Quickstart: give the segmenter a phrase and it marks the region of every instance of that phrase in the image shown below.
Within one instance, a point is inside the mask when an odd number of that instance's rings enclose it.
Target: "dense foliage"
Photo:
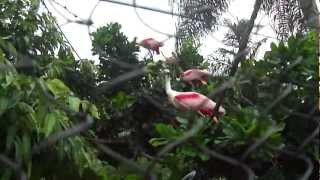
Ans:
[[[52,17],[47,14],[39,14],[37,10],[39,5],[38,1],[19,0],[17,2],[6,0],[0,3],[0,174],[1,179],[12,179],[18,176],[20,172],[3,162],[3,156],[18,164],[29,179],[122,179],[131,180],[144,179],[146,175],[131,168],[132,164],[125,163],[107,153],[99,144],[100,142],[144,169],[149,167],[159,179],[180,179],[191,171],[196,170],[195,179],[248,179],[243,167],[231,164],[207,153],[200,148],[204,146],[228,157],[243,162],[254,171],[257,179],[297,179],[308,167],[301,158],[286,154],[287,151],[298,151],[312,161],[314,168],[310,178],[316,178],[319,166],[319,142],[311,139],[304,147],[299,146],[319,127],[319,121],[315,119],[318,95],[316,91],[318,85],[316,33],[312,32],[291,36],[287,42],[272,43],[270,51],[266,52],[263,59],[249,58],[242,62],[235,76],[231,78],[226,75],[217,77],[210,77],[208,84],[200,87],[191,87],[175,78],[184,70],[191,68],[208,68],[209,60],[198,52],[199,45],[192,39],[186,39],[176,51],[179,62],[170,66],[160,61],[154,62],[152,57],[138,58],[139,48],[134,40],[130,42],[117,23],[109,23],[92,34],[93,54],[98,55],[100,60],[97,65],[89,60],[75,60],[70,49],[54,25]],[[223,103],[227,113],[217,125],[208,119],[191,112],[182,112],[175,109],[168,102],[163,88],[165,68],[170,68],[173,88],[179,91],[195,91],[209,95],[226,82],[230,82]],[[80,133],[43,144],[47,140],[84,123],[87,128]],[[166,153],[159,155],[163,147],[173,142],[179,141],[187,133],[193,136]],[[212,99],[219,100],[219,94],[213,94]],[[132,72],[138,72],[130,78],[125,77]],[[252,145],[258,145],[249,151]]]

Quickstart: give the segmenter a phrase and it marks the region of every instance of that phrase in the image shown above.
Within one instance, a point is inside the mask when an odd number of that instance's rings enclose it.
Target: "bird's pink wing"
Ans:
[[[184,74],[182,75],[186,76],[190,75],[192,72],[192,70],[188,70],[182,73]]]
[[[196,111],[202,108],[200,107],[203,106],[206,104],[207,104],[208,99],[204,96],[198,93],[192,92],[185,92],[178,95],[176,95],[174,100],[176,104],[178,104],[186,109],[190,110],[194,110]]]
[[[146,38],[148,39],[144,39],[141,44],[143,44],[145,48],[152,48],[155,40],[152,38]]]

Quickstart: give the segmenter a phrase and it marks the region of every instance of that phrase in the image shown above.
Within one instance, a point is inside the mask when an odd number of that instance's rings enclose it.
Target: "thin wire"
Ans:
[[[143,70],[137,69],[137,71],[134,71],[129,73],[128,72],[126,76],[119,76],[118,78],[114,78],[112,82],[107,84],[107,86],[102,86],[103,90],[108,89],[108,88],[116,85],[117,84],[129,79],[137,76],[144,72]],[[254,150],[265,141],[271,132],[270,133],[266,133],[266,136],[259,141],[259,143],[254,144],[252,148],[249,148],[248,153],[243,156],[247,156],[252,150]],[[158,153],[161,155],[166,153],[174,147],[180,145],[180,142],[175,142],[170,146],[169,146],[168,150],[163,151],[163,153]],[[277,103],[282,100],[284,96],[280,96],[279,99],[274,101],[267,109],[267,111],[272,109],[273,106]],[[71,47],[77,55],[78,55],[76,51],[74,49],[71,44],[68,40],[65,35],[61,30],[59,26],[56,21],[55,22],[59,29],[66,39]],[[220,86],[223,88],[228,88],[232,87],[234,82],[230,80],[230,84],[228,83],[224,85],[226,86]],[[312,133],[309,139],[306,139],[304,144],[301,144],[301,147],[305,146],[305,144],[309,142],[309,141],[314,138]],[[218,155],[213,153],[213,151],[206,150],[205,152],[214,157]],[[308,170],[305,174],[304,177],[308,177],[310,174],[312,170],[312,168],[308,168]],[[124,160],[120,158],[122,157],[122,155],[119,154],[119,156],[116,156],[120,162]],[[43,1],[44,0],[41,0],[44,5],[50,14],[52,14],[51,13],[46,6]],[[135,0],[134,1],[134,8],[140,8],[135,4]],[[266,37],[268,36],[258,34],[256,33],[251,33],[262,36]],[[305,161],[309,163],[309,166],[312,166],[311,161]],[[251,169],[249,167],[247,171],[251,173]],[[117,2],[123,5],[127,3]],[[176,15],[172,12],[170,12],[171,15]],[[103,1],[110,1],[112,0],[100,0]],[[320,130],[316,130],[315,133],[316,133]],[[113,153],[111,156],[115,157],[114,156]],[[97,4],[94,9],[95,9],[98,4]],[[270,38],[274,38],[272,37],[267,37]],[[114,2],[115,3],[116,1],[111,1]],[[87,26],[90,27],[90,25]],[[181,142],[181,143],[185,143],[183,142]],[[81,59],[79,56],[78,57]],[[232,159],[234,158],[229,158]]]
[[[192,19],[196,20],[203,21],[203,20],[196,18],[190,17],[183,14],[173,12],[164,10],[141,5],[123,2],[121,2],[113,0],[101,0],[99,1],[107,2],[120,5],[132,7],[142,9],[151,11],[160,13],[169,15],[176,16],[183,18]],[[269,36],[253,32],[251,34],[268,38],[270,38],[278,40],[276,37]],[[217,24],[214,25],[225,27],[229,27],[226,25],[217,23]]]
[[[62,8],[71,15],[75,17],[76,18],[83,19],[81,18],[75,13],[68,9],[66,5],[63,5],[55,0],[49,0],[49,3],[52,4],[52,2],[57,5],[61,7]]]
[[[79,59],[80,60],[82,59],[71,43],[65,34],[62,30],[58,23],[57,23],[56,19],[53,18],[53,21],[55,25],[56,25],[58,29],[65,39],[70,46],[71,48]],[[41,0],[41,2],[44,6],[50,15],[53,16],[51,12],[48,7],[44,1],[45,0]]]
[[[175,37],[175,35],[174,35],[160,31],[154,28],[144,21],[142,17],[141,17],[137,11],[136,4],[136,0],[132,0],[132,2],[134,6],[134,11],[137,17],[143,25],[144,25],[148,28],[157,33],[168,36],[168,38]]]
[[[55,11],[56,12],[65,19],[66,19],[66,22],[60,25],[60,27],[61,27],[70,23],[74,23],[86,25],[91,25],[94,23],[89,19],[85,19],[81,18],[77,15],[69,10],[66,6],[64,6],[53,0],[48,0],[48,2],[49,2],[51,6]],[[53,3],[54,3],[59,6],[61,7],[67,12],[76,18],[78,20],[73,20],[69,18],[57,8],[56,7]]]

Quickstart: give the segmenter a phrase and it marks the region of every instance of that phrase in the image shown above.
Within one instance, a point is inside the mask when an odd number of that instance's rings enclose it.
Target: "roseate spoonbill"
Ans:
[[[193,86],[196,85],[203,84],[207,84],[208,78],[210,74],[209,72],[205,70],[195,69],[190,69],[188,70],[187,70],[182,73],[181,73],[180,77],[183,81],[188,83],[189,84]]]
[[[148,39],[145,39],[138,43],[137,44],[149,50],[155,51],[158,54],[160,54],[160,52],[159,48],[163,46],[164,44],[161,42],[154,40],[156,39],[150,38],[146,38]]]
[[[218,112],[217,114],[215,111],[216,103],[207,97],[199,93],[195,92],[178,92],[174,90],[172,90],[169,76],[166,76],[166,92],[168,96],[169,102],[178,109],[186,111],[188,110],[191,111],[195,111],[199,113],[199,114],[203,116],[207,116],[211,117],[214,122],[218,123],[218,116],[222,116],[226,113],[225,109],[221,106],[219,107]]]

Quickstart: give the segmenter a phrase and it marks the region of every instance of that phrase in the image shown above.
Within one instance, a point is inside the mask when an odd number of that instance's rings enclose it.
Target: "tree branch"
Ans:
[[[230,77],[233,77],[236,73],[238,69],[239,65],[240,62],[245,59],[246,55],[248,54],[247,47],[250,35],[253,29],[255,20],[257,17],[259,11],[262,4],[262,0],[256,0],[254,6],[253,11],[252,13],[246,29],[244,32],[244,35],[242,39],[239,44],[239,48],[236,55],[234,57],[234,61],[233,59],[232,66],[230,72]],[[223,101],[225,96],[225,91],[223,91],[221,96],[217,103],[216,107],[215,108],[215,112],[217,113],[219,108]]]

